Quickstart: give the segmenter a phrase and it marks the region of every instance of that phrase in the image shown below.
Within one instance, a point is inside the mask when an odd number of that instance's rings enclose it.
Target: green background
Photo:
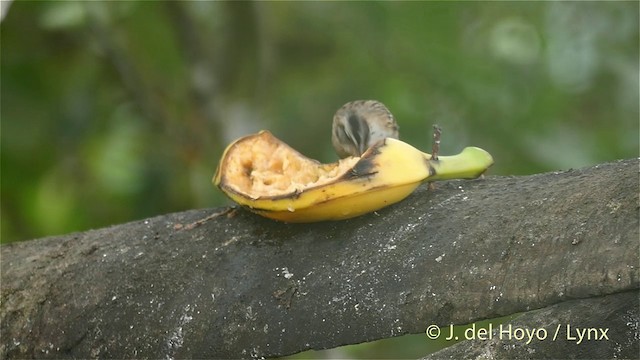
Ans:
[[[95,228],[188,209],[214,207],[229,203],[210,182],[224,147],[235,138],[265,128],[307,156],[326,162],[337,160],[330,145],[331,115],[343,104],[354,99],[377,99],[386,104],[398,120],[402,139],[428,152],[433,123],[443,128],[441,155],[453,154],[470,145],[486,148],[496,159],[490,175],[519,175],[576,168],[639,155],[639,2],[341,2],[62,2],[14,1],[1,24],[1,239],[4,243]]]

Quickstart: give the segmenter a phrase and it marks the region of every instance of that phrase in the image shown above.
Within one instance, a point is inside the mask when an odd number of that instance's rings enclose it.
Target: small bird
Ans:
[[[384,104],[375,100],[356,100],[343,105],[335,114],[333,119],[332,136],[332,143],[335,150],[340,158],[344,158],[350,156],[360,156],[370,147],[388,137],[395,138],[399,138],[398,126],[393,116]]]

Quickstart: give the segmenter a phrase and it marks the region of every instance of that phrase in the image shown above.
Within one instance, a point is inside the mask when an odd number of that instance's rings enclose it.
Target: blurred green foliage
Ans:
[[[224,147],[235,138],[265,128],[305,154],[325,162],[336,160],[329,142],[332,113],[345,102],[357,99],[378,99],[387,105],[398,119],[403,140],[429,151],[431,124],[438,123],[443,129],[442,154],[457,152],[467,145],[481,146],[493,154],[496,162],[490,174],[524,174],[580,167],[617,159],[638,156],[639,2],[87,2],[15,1],[1,24],[1,239],[3,243],[92,228],[188,209],[223,205],[227,200],[209,183]]]

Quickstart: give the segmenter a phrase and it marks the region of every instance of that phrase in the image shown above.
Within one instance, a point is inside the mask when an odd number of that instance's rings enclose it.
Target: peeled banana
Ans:
[[[430,181],[457,178],[477,178],[493,164],[493,158],[488,152],[476,147],[467,147],[460,154],[452,156],[439,156],[438,160],[432,160],[430,154],[424,153],[410,145],[397,139],[387,138],[368,149],[361,157],[349,157],[330,164],[324,164],[306,157],[275,137],[267,130],[240,138],[228,146],[224,152],[213,181],[229,198],[253,212],[265,217],[286,222],[311,222],[347,219],[377,210],[400,201],[409,195],[425,180]]]

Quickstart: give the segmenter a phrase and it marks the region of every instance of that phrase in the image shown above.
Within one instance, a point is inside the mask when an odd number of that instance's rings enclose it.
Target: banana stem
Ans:
[[[423,153],[429,164],[431,174],[426,180],[428,181],[454,179],[470,179],[477,178],[489,168],[494,162],[492,156],[484,150],[476,147],[466,147],[460,154],[449,156],[440,156],[436,159],[433,159],[431,154]]]

